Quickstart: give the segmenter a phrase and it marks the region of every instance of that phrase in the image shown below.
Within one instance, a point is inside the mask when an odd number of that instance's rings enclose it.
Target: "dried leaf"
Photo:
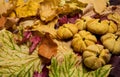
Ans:
[[[56,34],[55,24],[57,23],[57,19],[54,19],[54,20],[46,24],[41,21],[36,21],[34,26],[33,24],[33,29],[31,30],[35,31],[39,31],[41,34],[45,34],[46,32],[51,34],[49,35],[53,38],[57,38],[57,32]]]
[[[83,16],[91,16],[97,14],[94,12],[94,8],[93,4],[88,4],[84,10],[83,11]]]
[[[5,29],[10,30],[8,31],[14,32],[15,31],[17,26],[16,27],[16,23],[17,23],[19,19],[18,18],[14,19],[15,18],[9,18],[7,17],[6,21],[4,25],[5,25]]]
[[[0,21],[0,29],[1,29],[5,26],[6,18],[6,17],[1,16]]]
[[[88,4],[92,3],[94,7],[95,12],[99,13],[99,14],[105,10],[107,6],[107,4],[109,0],[78,0],[84,3],[88,3]]]
[[[40,16],[42,20],[48,22],[46,21],[51,21],[53,19],[57,16],[57,11],[56,11],[58,7],[59,3],[59,0],[43,0],[45,1],[41,3],[40,6]]]
[[[115,34],[119,36],[120,36],[120,14],[118,12],[114,12],[116,13],[110,14],[108,15],[108,19],[110,19],[116,22],[118,26],[117,25],[118,28],[116,33]]]
[[[5,0],[0,0],[0,15],[4,14],[2,13],[7,13],[8,10],[12,8],[12,4],[8,3],[10,2],[5,2]]]
[[[38,4],[44,0],[38,0],[40,1],[36,0],[28,0],[26,1],[22,0],[18,0],[16,3],[17,8],[15,10],[15,14],[16,12],[17,17],[21,17],[20,18],[22,17],[35,16],[37,13],[40,6],[40,4]],[[13,14],[14,12],[13,12],[12,11],[11,16],[15,17],[14,16]]]
[[[40,55],[48,59],[51,59],[52,57],[52,56],[56,55],[57,51],[57,47],[58,47],[56,43],[50,38],[49,33],[46,33],[44,37],[42,38],[40,47],[39,48],[39,52],[38,50],[39,55]]]

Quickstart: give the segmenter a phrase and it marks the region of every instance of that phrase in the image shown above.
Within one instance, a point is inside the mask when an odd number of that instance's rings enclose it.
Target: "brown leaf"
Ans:
[[[6,18],[6,17],[1,16],[0,21],[0,29],[1,29],[5,26]]]
[[[41,56],[46,57],[44,58],[51,59],[52,57],[52,56],[56,55],[57,51],[57,47],[58,47],[56,43],[51,39],[53,38],[50,38],[49,33],[46,33],[44,37],[42,38],[40,47],[39,48],[38,54]]]
[[[20,18],[8,18],[7,16],[6,23],[4,24],[6,29],[11,31],[15,31],[13,30],[16,29],[16,25],[14,24],[18,24],[17,23],[19,19]]]

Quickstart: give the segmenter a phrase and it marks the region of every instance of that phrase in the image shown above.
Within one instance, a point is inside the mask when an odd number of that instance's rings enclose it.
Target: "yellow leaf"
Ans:
[[[43,0],[45,1],[41,3],[40,6],[40,17],[42,20],[48,22],[46,21],[51,21],[53,19],[57,16],[57,11],[56,11],[58,7],[59,3],[60,0]]]
[[[94,0],[93,4],[94,6],[94,8],[97,13],[101,13],[102,12],[106,9],[107,5],[107,4],[106,0]]]
[[[5,0],[0,0],[0,15],[4,14],[2,13],[7,13],[8,10],[12,8],[12,4],[8,3],[10,2],[5,2]]]
[[[47,24],[43,23],[42,21],[38,21],[37,24],[33,25],[33,29],[31,30],[36,31],[38,31],[42,34],[44,35],[46,32],[51,34],[49,35],[53,38],[57,38],[57,32],[55,28],[54,29],[56,22],[57,24],[57,19],[56,19],[52,21]]]
[[[22,0],[18,0],[16,3],[17,9],[16,7],[15,12],[18,18],[19,16],[21,18],[22,17],[35,16],[37,13],[40,6],[40,4],[38,4],[44,0],[38,0],[40,1],[36,0],[28,0],[26,1]],[[12,12],[11,14],[13,14]]]
[[[106,8],[107,7],[107,3],[109,3],[109,0],[78,0],[84,3],[93,4],[95,11],[95,12],[99,13],[103,12]]]

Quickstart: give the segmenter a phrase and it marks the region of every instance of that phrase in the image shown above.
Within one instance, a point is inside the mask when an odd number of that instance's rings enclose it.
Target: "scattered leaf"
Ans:
[[[5,26],[6,18],[6,17],[1,16],[0,21],[0,29],[1,29]]]
[[[11,3],[7,2],[4,1],[6,0],[0,0],[0,15],[1,15],[8,12],[8,10],[10,10],[11,9],[13,5]]]
[[[18,0],[16,3],[17,8],[16,6],[15,11],[16,16],[21,18],[22,17],[34,16],[37,15],[38,9],[39,9],[40,5],[39,3],[43,1],[42,0],[38,1],[31,0],[27,0],[26,2],[23,0]],[[15,12],[13,11],[11,14],[12,14]]]
[[[56,56],[57,50],[57,45],[49,35],[49,33],[46,33],[44,37],[42,38],[40,47],[39,48],[39,52],[38,50],[39,55],[40,55],[48,59],[51,59],[55,54]]]
[[[57,38],[57,32],[56,34],[55,24],[56,24],[58,19],[54,19],[53,21],[49,22],[46,24],[41,21],[37,21],[36,20],[35,25],[34,24],[32,30],[34,31],[38,31],[42,34],[45,34],[46,32],[49,33],[52,38]]]
[[[111,68],[111,65],[106,65],[102,67],[99,68],[99,69],[92,71],[87,71],[87,70],[81,62],[81,60],[80,62],[81,57],[76,55],[77,54],[72,53],[68,53],[63,55],[63,60],[61,61],[57,60],[56,56],[55,58],[54,56],[51,61],[51,65],[48,67],[49,71],[49,77],[107,77],[110,72]]]
[[[57,15],[57,11],[56,11],[58,7],[59,1],[61,0],[43,0],[45,1],[40,4],[40,8],[39,13],[40,11],[40,17],[42,20],[48,22],[46,21],[50,21],[54,19]]]
[[[99,13],[99,14],[105,10],[109,1],[110,0],[78,0],[84,3],[93,4],[95,12]]]
[[[33,77],[33,75],[34,71],[38,71],[40,74],[41,70],[41,60],[39,56],[38,55],[38,47],[35,51],[35,52],[30,55],[29,54],[29,48],[26,44],[18,45],[17,45],[15,40],[12,38],[14,38],[14,34],[13,34],[10,32],[4,29],[0,31],[0,44],[3,46],[0,46],[0,54],[1,52],[0,57],[0,77]]]

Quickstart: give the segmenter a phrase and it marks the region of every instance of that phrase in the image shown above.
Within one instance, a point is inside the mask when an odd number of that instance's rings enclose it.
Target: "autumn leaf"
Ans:
[[[13,5],[8,2],[5,2],[5,0],[0,0],[0,15],[5,14],[3,13],[7,13],[8,10],[12,8]]]
[[[49,35],[49,33],[46,33],[44,37],[42,38],[40,47],[39,48],[38,54],[41,56],[46,57],[44,58],[51,59],[52,57],[52,56],[56,55],[57,51],[57,47],[59,47],[57,45],[52,39]]]
[[[27,44],[18,45],[16,42],[17,41],[13,38],[15,38],[15,34],[14,34],[11,32],[7,30],[3,29],[4,30],[0,30],[0,46],[1,44],[0,49],[0,77],[33,77],[34,71],[37,71],[39,74],[41,71],[41,59],[38,55],[38,49],[37,47],[31,55],[29,55],[29,48]],[[19,29],[18,27],[19,31],[20,33],[21,31],[20,27]],[[21,35],[16,35],[19,37],[21,37]]]
[[[106,8],[108,3],[109,3],[109,0],[78,0],[84,3],[93,4],[93,5],[95,12],[99,13],[99,14],[103,12]]]
[[[1,30],[4,26],[6,21],[6,17],[1,16],[0,21],[0,28]]]
[[[35,25],[34,24],[32,30],[34,31],[38,31],[42,34],[45,34],[46,32],[49,33],[52,38],[57,38],[57,33],[56,32],[57,30],[55,28],[55,24],[57,24],[58,19],[54,19],[54,20],[46,24],[41,21],[37,21],[36,20]]]
[[[40,17],[42,20],[47,22],[52,20],[56,17],[58,12],[56,11],[58,7],[60,0],[43,0],[45,1],[40,4],[40,8],[39,13],[40,11]]]
[[[16,4],[16,8],[14,10],[10,15],[11,17],[15,17],[16,16],[20,18],[23,17],[35,16],[37,13],[40,6],[40,2],[44,1],[42,0],[15,0],[11,2]]]

